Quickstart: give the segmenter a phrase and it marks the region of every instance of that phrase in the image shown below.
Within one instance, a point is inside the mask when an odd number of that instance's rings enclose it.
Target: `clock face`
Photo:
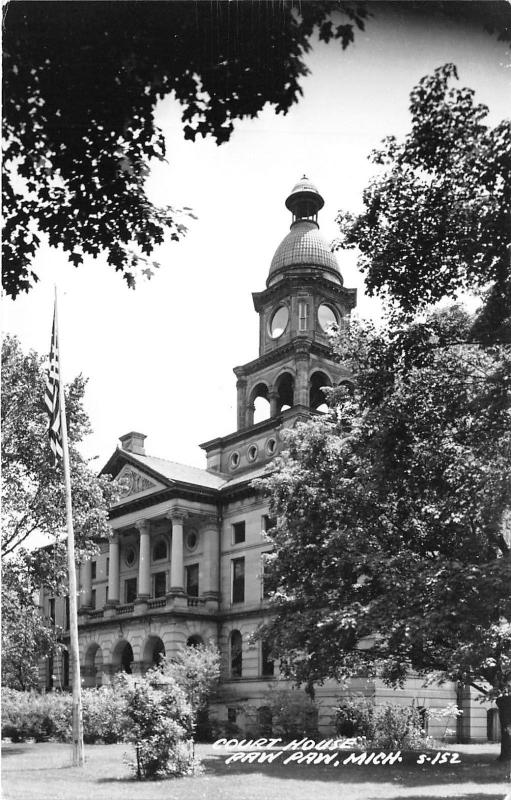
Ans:
[[[278,307],[272,316],[269,328],[270,336],[274,339],[279,338],[284,332],[287,326],[289,318],[289,311],[287,307],[283,305]]]
[[[321,304],[318,309],[318,320],[321,327],[324,331],[328,331],[333,325],[337,325],[338,321],[337,316],[333,309],[329,306],[325,304]]]

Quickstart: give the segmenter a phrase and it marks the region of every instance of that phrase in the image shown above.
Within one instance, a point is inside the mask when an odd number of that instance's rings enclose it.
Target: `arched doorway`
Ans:
[[[113,653],[112,663],[115,671],[121,671],[127,674],[132,674],[132,664],[134,660],[133,650],[129,642],[125,640],[121,640],[116,646]]]
[[[196,647],[200,646],[204,644],[203,638],[199,635],[195,634],[188,637],[186,644],[187,647]]]
[[[156,635],[151,635],[147,640],[144,649],[143,661],[146,667],[159,666],[164,658],[165,658],[166,652],[164,644],[161,638]]]
[[[84,668],[83,672],[84,676],[84,686],[87,688],[94,688],[102,685],[103,659],[102,649],[98,643],[94,642],[89,645],[85,654]]]

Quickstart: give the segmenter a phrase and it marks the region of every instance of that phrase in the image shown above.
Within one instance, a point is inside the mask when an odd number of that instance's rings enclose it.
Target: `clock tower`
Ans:
[[[237,433],[202,444],[208,455],[208,468],[224,472],[241,471],[261,465],[261,461],[269,461],[279,450],[279,429],[287,427],[321,409],[325,401],[323,388],[351,380],[348,371],[332,358],[328,335],[332,327],[342,327],[356,304],[356,289],[345,289],[336,258],[319,232],[318,214],[324,204],[323,196],[304,175],[286,199],[285,204],[292,216],[290,230],[275,251],[264,290],[253,294],[254,307],[259,316],[259,357],[234,369],[237,380]],[[254,404],[259,397],[268,402],[268,419],[254,425]]]

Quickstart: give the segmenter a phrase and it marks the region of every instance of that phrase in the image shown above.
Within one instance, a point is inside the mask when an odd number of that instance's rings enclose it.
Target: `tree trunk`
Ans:
[[[500,761],[511,761],[511,695],[504,695],[496,699],[496,704],[499,711],[499,717],[501,728],[501,750],[499,758]]]

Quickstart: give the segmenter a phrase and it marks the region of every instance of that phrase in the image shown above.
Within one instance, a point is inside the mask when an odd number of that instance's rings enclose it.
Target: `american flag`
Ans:
[[[45,400],[49,415],[49,438],[52,455],[53,466],[57,464],[59,458],[63,459],[63,452],[62,435],[59,391],[60,387],[59,350],[58,345],[56,308],[55,306],[54,314],[51,343],[46,381]]]

